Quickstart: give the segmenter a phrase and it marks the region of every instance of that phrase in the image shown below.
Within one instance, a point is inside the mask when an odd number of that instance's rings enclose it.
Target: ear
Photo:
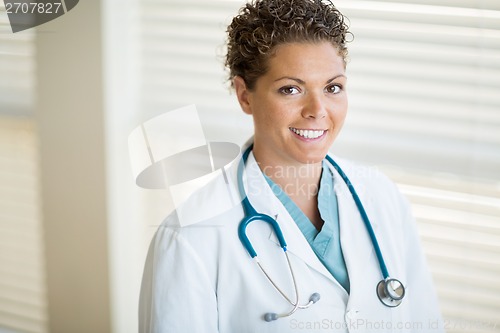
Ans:
[[[233,79],[233,85],[240,105],[243,111],[247,114],[252,114],[251,101],[251,93],[247,87],[245,82],[243,78],[239,76],[235,76]]]

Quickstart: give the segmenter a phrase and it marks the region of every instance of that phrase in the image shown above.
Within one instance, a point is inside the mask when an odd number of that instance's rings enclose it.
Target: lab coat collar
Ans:
[[[338,172],[333,166],[329,164],[330,169],[333,173],[334,177],[334,187],[338,202],[341,246],[349,276],[351,288],[350,301],[360,289],[352,286],[366,285],[369,270],[380,270],[371,239],[367,231],[357,206],[347,185]],[[352,169],[352,166],[333,157],[347,175],[357,192],[369,217],[374,215],[370,213],[370,206],[371,202],[366,194],[362,191],[366,184],[358,178],[359,169]],[[376,222],[372,218],[371,223],[375,232],[378,228]]]

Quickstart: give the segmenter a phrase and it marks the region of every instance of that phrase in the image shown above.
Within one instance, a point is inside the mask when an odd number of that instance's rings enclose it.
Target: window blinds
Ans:
[[[5,9],[4,2],[0,0],[0,114],[21,115],[33,115],[34,91],[34,34],[33,29],[14,34],[11,29]]]
[[[13,34],[9,24],[3,1],[0,1],[0,332],[5,327],[17,332],[43,333],[47,331],[47,308],[45,290],[45,272],[42,248],[43,244],[40,217],[37,178],[37,144],[35,128],[32,118],[34,103],[34,34],[32,30]]]
[[[354,40],[350,45],[350,62],[348,66],[350,109],[343,132],[332,149],[336,154],[365,163],[377,165],[393,179],[412,203],[420,233],[436,284],[448,332],[500,332],[498,317],[500,308],[500,93],[500,3],[494,0],[356,1],[339,0],[334,2],[349,18]],[[141,4],[141,106],[146,118],[189,104],[197,105],[207,138],[211,140],[226,140],[242,144],[252,131],[251,119],[241,112],[234,95],[229,95],[223,70],[225,28],[244,1],[160,0],[143,0]]]
[[[39,209],[38,184],[37,142],[34,122],[30,119],[0,115],[0,332],[4,326],[18,332],[41,333],[47,332],[47,308],[43,248],[42,227]]]

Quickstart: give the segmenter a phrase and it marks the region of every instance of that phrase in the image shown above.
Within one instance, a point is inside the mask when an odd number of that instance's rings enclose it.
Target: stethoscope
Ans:
[[[250,202],[245,192],[243,181],[243,173],[247,159],[253,147],[253,143],[245,150],[239,163],[237,176],[239,192],[242,199],[242,205],[244,210],[245,216],[240,223],[238,231],[240,240],[251,257],[258,266],[268,280],[274,287],[293,307],[289,312],[281,314],[273,313],[265,313],[264,320],[268,322],[276,320],[279,318],[290,316],[299,309],[305,309],[316,303],[320,298],[320,294],[316,292],[311,295],[308,302],[302,305],[300,304],[298,289],[294,272],[287,251],[287,245],[280,227],[276,220],[268,215],[257,212]],[[263,267],[259,260],[255,251],[246,233],[246,229],[249,224],[257,220],[263,221],[270,224],[278,239],[279,243],[285,254],[287,262],[294,286],[295,300],[293,301],[280,289]],[[348,187],[366,227],[376,253],[383,279],[376,285],[376,292],[379,299],[385,306],[392,307],[398,306],[402,301],[405,295],[405,288],[401,282],[397,279],[390,277],[384,260],[376,237],[366,212],[352,184],[346,175],[340,167],[328,154],[326,158],[329,163],[332,164]]]

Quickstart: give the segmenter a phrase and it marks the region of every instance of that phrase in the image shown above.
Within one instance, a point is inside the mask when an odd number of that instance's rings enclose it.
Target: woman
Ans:
[[[230,167],[229,173],[244,181],[236,187],[244,201],[221,214],[195,223],[180,223],[178,214],[174,213],[165,220],[152,241],[146,264],[141,292],[140,332],[291,332],[295,331],[418,332],[441,331],[441,322],[435,294],[407,202],[384,176],[341,160],[335,159],[350,180],[343,180],[342,172],[325,159],[343,124],[347,112],[346,37],[349,33],[343,15],[330,3],[317,0],[256,0],[243,7],[228,28],[228,48],[226,63],[236,95],[243,111],[253,117],[255,134],[244,149],[244,159]],[[184,210],[195,210],[202,205],[209,207],[230,199],[215,180],[186,202]],[[239,228],[252,209],[276,219],[287,243],[285,255],[278,245],[279,240],[272,221],[255,221],[248,224],[246,234],[262,262],[262,269],[252,261],[253,254]],[[398,281],[387,284],[392,290],[385,289],[383,269],[361,212],[365,209],[387,268]],[[353,183],[363,207],[357,205],[347,183]]]

